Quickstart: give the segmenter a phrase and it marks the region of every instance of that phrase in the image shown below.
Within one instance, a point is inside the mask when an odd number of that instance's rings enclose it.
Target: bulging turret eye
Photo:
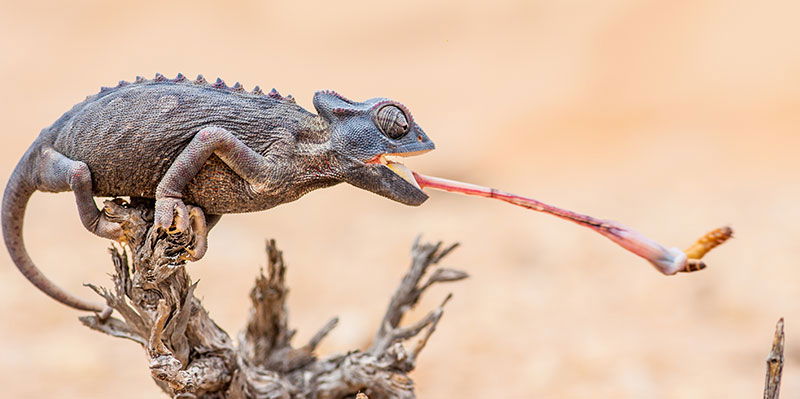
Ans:
[[[408,133],[409,129],[409,124],[408,119],[403,110],[395,105],[386,105],[378,110],[378,111],[375,115],[375,121],[380,130],[387,136],[392,139],[400,139]]]

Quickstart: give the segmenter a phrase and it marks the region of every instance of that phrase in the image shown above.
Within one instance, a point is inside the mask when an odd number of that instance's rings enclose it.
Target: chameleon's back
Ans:
[[[237,143],[277,161],[293,157],[292,152],[298,137],[320,138],[327,128],[320,118],[298,107],[292,99],[282,97],[274,91],[265,95],[258,89],[246,94],[239,84],[229,88],[220,80],[211,86],[201,77],[191,83],[181,75],[171,80],[158,74],[150,81],[139,78],[133,83],[120,82],[116,88],[106,88],[78,104],[42,132],[21,158],[7,182],[2,201],[2,226],[3,238],[12,260],[24,276],[39,289],[56,300],[73,308],[104,313],[101,317],[108,317],[108,308],[73,296],[48,279],[36,266],[26,251],[22,233],[27,202],[35,191],[74,191],[81,221],[88,230],[104,238],[120,240],[120,225],[106,219],[94,202],[94,196],[124,196],[154,198],[159,183],[170,168],[187,166],[175,161],[200,131],[224,131],[234,135]],[[278,184],[266,191],[258,181],[258,196],[246,182],[215,155],[206,156],[194,167],[190,181],[182,182],[180,203],[199,205],[207,216],[265,209],[296,198],[304,187],[286,179],[293,176],[283,171],[292,170],[290,162],[278,162],[278,171],[268,175]],[[287,187],[293,189],[294,196],[284,194]],[[314,184],[335,184],[334,180]]]
[[[184,79],[174,81],[163,79],[137,82],[106,89],[77,105],[44,132],[53,139],[52,148],[71,159],[86,162],[92,174],[94,191],[97,196],[136,196],[153,198],[156,187],[173,161],[199,130],[206,126],[225,127],[251,148],[263,154],[276,145],[291,145],[297,132],[304,128],[314,116],[298,106],[293,101],[277,96],[247,93],[237,87],[191,82]],[[203,183],[216,186],[212,190],[219,194],[243,195],[249,193],[249,187],[217,158],[213,156],[200,174],[205,176],[213,168],[215,179]],[[189,198],[198,188],[196,184],[190,184],[186,194]]]

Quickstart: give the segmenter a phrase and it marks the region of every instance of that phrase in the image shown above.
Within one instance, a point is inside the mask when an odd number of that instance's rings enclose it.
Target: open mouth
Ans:
[[[411,184],[418,189],[422,190],[415,177],[413,172],[408,167],[392,158],[413,156],[420,155],[429,151],[428,149],[423,151],[419,151],[403,153],[382,154],[377,156],[366,163],[369,164],[380,164],[386,166],[396,174]]]

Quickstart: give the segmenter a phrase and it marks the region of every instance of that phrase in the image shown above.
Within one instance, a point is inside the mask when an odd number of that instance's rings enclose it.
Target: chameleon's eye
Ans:
[[[408,120],[404,112],[398,107],[394,105],[386,105],[378,110],[378,111],[375,115],[375,122],[382,132],[391,139],[397,139],[401,138],[407,134],[409,130],[409,125]]]

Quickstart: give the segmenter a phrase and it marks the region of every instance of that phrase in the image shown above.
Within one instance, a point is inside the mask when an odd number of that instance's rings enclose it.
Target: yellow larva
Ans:
[[[707,233],[696,241],[694,244],[684,251],[686,254],[688,259],[700,259],[711,250],[728,240],[733,234],[733,230],[727,226],[725,227],[719,228]]]

